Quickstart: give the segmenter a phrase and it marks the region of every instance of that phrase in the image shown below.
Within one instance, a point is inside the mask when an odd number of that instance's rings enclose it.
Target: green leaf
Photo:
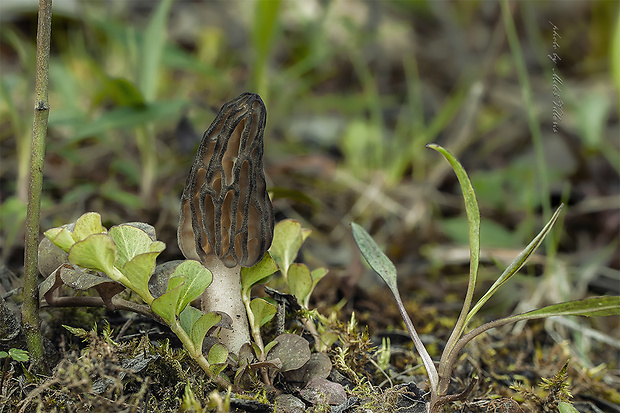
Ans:
[[[207,359],[210,365],[209,369],[212,375],[215,376],[219,375],[227,366],[228,350],[224,345],[220,343],[215,343],[211,348],[208,354]]]
[[[585,299],[555,304],[523,313],[495,320],[487,323],[470,331],[459,339],[449,355],[449,359],[443,360],[447,365],[451,366],[462,348],[469,342],[486,331],[492,328],[498,328],[502,326],[524,320],[530,320],[555,316],[616,316],[620,315],[620,296],[601,296],[597,297],[590,297]]]
[[[99,213],[93,212],[88,212],[79,217],[75,224],[72,234],[73,239],[77,242],[84,239],[90,235],[105,232],[105,228],[101,225],[101,217]]]
[[[169,324],[173,324],[176,320],[178,302],[179,300],[179,296],[183,288],[183,285],[185,281],[183,276],[178,276],[176,277],[171,277],[168,284],[167,292],[152,301],[151,307],[153,311]]]
[[[116,264],[118,268],[122,268],[127,262],[132,260],[135,256],[153,251],[150,246],[154,243],[146,232],[134,226],[126,224],[123,224],[112,227],[108,233],[114,241],[117,247],[118,255]],[[161,242],[156,246],[160,248],[162,243]]]
[[[312,285],[310,293],[306,297],[302,302],[303,306],[306,308],[310,307],[309,306],[309,300],[312,293],[312,292],[320,280],[326,275],[328,271],[326,268],[321,267],[311,271],[312,281]]]
[[[620,296],[600,296],[550,305],[524,313],[505,318],[508,322],[512,322],[556,316],[614,316],[620,315]]]
[[[355,223],[351,223],[353,236],[358,247],[363,256],[371,267],[385,282],[395,296],[399,295],[397,283],[397,274],[395,266],[391,261],[381,250],[369,234],[362,227]]]
[[[515,259],[505,270],[492,286],[488,290],[484,295],[469,312],[465,320],[464,326],[467,326],[470,320],[493,295],[498,289],[523,267],[529,258],[543,241],[548,232],[549,232],[557,220],[563,207],[563,203],[555,212],[549,221],[536,237],[532,241]]]
[[[85,340],[89,337],[89,332],[84,329],[65,325],[61,325],[68,331],[75,336]]]
[[[559,402],[558,407],[559,413],[579,413],[579,412],[572,404],[565,402]]]
[[[277,311],[276,306],[268,302],[264,299],[260,298],[255,298],[250,302],[250,306],[251,310],[254,315],[254,323],[255,325],[253,329],[258,330],[262,326],[273,318]]]
[[[114,108],[102,114],[97,118],[87,123],[72,124],[76,132],[72,137],[63,143],[67,145],[87,137],[104,134],[106,132],[113,129],[126,129],[131,127],[165,119],[174,116],[189,103],[184,100],[176,100],[174,101],[155,102],[150,103],[143,107],[132,107],[126,106]]]
[[[25,362],[29,360],[29,356],[27,351],[20,349],[15,348],[11,348],[10,350],[9,348],[9,354],[13,360],[21,362]]]
[[[437,388],[439,378],[437,370],[429,354],[416,331],[412,321],[407,313],[399,293],[397,283],[397,274],[395,266],[391,261],[380,249],[369,234],[360,226],[354,223],[351,223],[354,238],[363,256],[374,271],[381,277],[391,290],[402,318],[410,335],[427,371],[432,388]]]
[[[228,350],[224,345],[220,343],[215,343],[209,351],[207,360],[208,360],[210,364],[214,364],[225,363],[227,359],[228,355]]]
[[[313,281],[309,268],[304,264],[294,263],[289,267],[288,276],[288,284],[292,294],[301,302],[304,302],[311,292],[313,287]]]
[[[620,90],[620,15],[617,15],[615,22],[615,26],[612,37],[610,51],[610,62],[612,78],[616,88],[616,90]]]
[[[109,235],[101,233],[95,233],[74,244],[69,251],[69,260],[72,264],[91,269],[103,271],[114,280],[118,282],[118,277],[113,266],[116,260],[117,251],[115,243]]]
[[[186,260],[177,266],[170,278],[181,276],[180,275],[185,277],[185,282],[178,298],[176,312],[177,315],[183,311],[189,303],[199,297],[212,282],[212,273],[198,261],[192,260]]]
[[[191,306],[187,306],[179,315],[179,320],[181,327],[189,336],[195,323],[204,313],[198,309]]]
[[[274,340],[265,345],[264,354],[267,355],[270,350],[276,345],[278,344],[278,341]],[[260,354],[260,349],[258,349],[258,353],[256,354]],[[339,339],[339,336],[338,337]]]
[[[261,261],[253,266],[248,268],[242,267],[241,270],[241,282],[242,296],[249,298],[250,291],[253,286],[257,284],[266,282],[270,276],[278,270],[276,263],[270,255],[267,252]]]
[[[140,71],[139,82],[140,90],[146,101],[153,101],[155,98],[159,74],[159,70],[161,66],[161,57],[166,40],[167,26],[169,11],[173,0],[164,0],[159,3],[148,24],[143,37],[140,64]]]
[[[267,65],[269,54],[278,25],[278,19],[280,0],[260,0],[255,3],[253,24],[251,37],[255,59],[252,66],[253,70],[253,84],[259,94],[268,102],[267,73]]]
[[[327,268],[321,267],[311,271],[311,273],[313,281],[312,290],[314,290],[314,289],[318,283],[328,272]]]
[[[201,315],[196,321],[193,325],[190,333],[190,337],[192,341],[197,349],[201,349],[205,337],[209,330],[222,320],[222,316],[214,312],[210,312]]]
[[[206,335],[211,328],[221,321],[222,316],[214,312],[205,313],[191,306],[187,306],[179,315],[179,321],[183,329],[189,336],[196,350],[200,353],[202,352],[202,344]]]
[[[0,359],[5,358],[9,357],[8,356],[8,353],[4,351],[0,351]]]
[[[67,228],[63,227],[54,228],[47,230],[44,234],[47,238],[64,251],[68,252],[71,247],[75,242],[71,233]]]
[[[465,327],[465,318],[470,308],[476,284],[479,264],[480,246],[480,214],[478,205],[473,187],[465,170],[455,157],[445,149],[438,145],[434,144],[428,144],[427,147],[441,153],[450,164],[456,175],[462,190],[466,211],[469,223],[470,264],[470,270],[468,286],[463,306],[455,327],[448,343],[448,347],[451,347],[450,342],[454,343],[462,333]]]
[[[288,219],[279,222],[275,227],[273,240],[269,252],[271,256],[277,264],[286,280],[289,267],[296,257],[303,242],[301,223],[294,220]]]
[[[134,257],[122,267],[121,271],[132,285],[127,285],[138,294],[149,306],[153,300],[148,284],[149,280],[154,272],[156,265],[156,260],[161,251],[157,251],[140,254]]]

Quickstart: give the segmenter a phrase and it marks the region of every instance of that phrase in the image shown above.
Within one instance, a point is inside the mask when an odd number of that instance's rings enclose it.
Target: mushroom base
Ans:
[[[232,330],[222,329],[220,336],[221,341],[228,349],[231,353],[238,354],[239,350],[243,344],[250,342],[250,336],[247,316],[245,307],[241,297],[241,266],[230,268],[226,267],[219,258],[211,254],[203,264],[213,273],[213,280],[210,286],[206,288],[201,297],[203,312],[218,311],[227,313],[232,319]]]

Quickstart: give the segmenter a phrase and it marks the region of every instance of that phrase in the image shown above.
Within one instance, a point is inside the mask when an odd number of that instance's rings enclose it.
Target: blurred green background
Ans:
[[[447,291],[436,281],[439,271],[467,276],[467,226],[458,185],[447,163],[424,145],[434,141],[454,153],[468,170],[479,199],[482,215],[482,247],[489,273],[494,275],[530,241],[561,201],[569,205],[546,248],[548,258],[538,256],[528,274],[550,273],[558,290],[548,298],[580,298],[589,290],[610,292],[619,282],[618,234],[620,223],[620,134],[618,120],[618,87],[620,83],[620,22],[618,1],[512,1],[503,12],[499,2],[305,0],[301,1],[54,1],[50,74],[50,114],[43,194],[42,229],[69,223],[86,211],[99,211],[108,226],[132,220],[153,224],[168,247],[163,258],[179,258],[176,236],[179,198],[198,142],[222,104],[247,91],[260,93],[268,109],[265,149],[266,174],[278,219],[293,217],[316,231],[305,258],[327,266],[348,285],[371,282],[352,243],[349,224],[352,220],[365,226],[396,263],[402,275],[429,274],[431,278],[408,282],[425,290],[426,299],[441,299]],[[0,56],[1,60],[0,108],[1,264],[21,275],[28,157],[32,126],[36,16],[36,1],[2,1],[1,8]],[[553,117],[559,98],[562,102],[562,116]],[[556,64],[547,56],[555,52],[562,58]]]

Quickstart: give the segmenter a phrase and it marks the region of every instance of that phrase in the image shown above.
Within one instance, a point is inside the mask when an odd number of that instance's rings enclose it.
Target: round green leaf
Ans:
[[[262,326],[273,318],[277,311],[276,307],[272,304],[261,298],[256,298],[250,302],[250,308],[254,316],[254,324],[253,329],[256,330]]]
[[[113,267],[116,260],[117,251],[115,243],[107,234],[101,233],[97,233],[88,236],[81,241],[75,243],[69,251],[69,260],[72,264],[91,269],[102,271],[115,280],[114,276],[115,272]]]
[[[308,297],[312,290],[313,286],[313,281],[309,268],[304,264],[294,263],[289,267],[288,276],[288,284],[292,294],[301,302],[304,302],[306,297]]]
[[[185,283],[179,295],[176,312],[178,314],[184,310],[188,304],[200,296],[211,283],[212,281],[212,273],[198,261],[192,260],[186,260],[177,266],[170,278],[180,276],[185,277]]]
[[[93,234],[99,234],[105,232],[105,228],[102,226],[100,213],[92,212],[88,212],[79,217],[75,224],[72,234],[73,239],[77,242],[83,240],[87,237]]]
[[[111,228],[109,234],[116,244],[118,251],[118,258],[117,267],[122,268],[125,264],[136,256],[145,253],[152,252],[150,245],[154,243],[146,232],[132,225],[122,224]],[[163,250],[159,242],[157,249]]]
[[[262,282],[266,282],[269,277],[278,270],[276,263],[270,255],[269,253],[266,253],[262,260],[254,266],[248,268],[244,267],[241,268],[241,280],[242,296],[249,298],[250,290],[253,286]]]

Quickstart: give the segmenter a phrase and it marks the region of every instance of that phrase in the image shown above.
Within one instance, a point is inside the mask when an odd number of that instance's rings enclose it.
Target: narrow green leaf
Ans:
[[[455,157],[448,151],[439,145],[433,144],[428,144],[427,147],[441,153],[450,164],[456,175],[462,190],[464,199],[465,207],[469,223],[470,261],[470,272],[467,292],[462,310],[453,333],[456,337],[451,337],[450,342],[454,338],[458,338],[464,329],[464,321],[471,305],[476,284],[479,264],[480,244],[480,214],[478,205],[473,187],[465,170]]]
[[[280,0],[260,0],[255,3],[254,18],[251,38],[253,42],[253,48],[255,59],[252,65],[253,71],[253,84],[257,91],[264,99],[268,99],[267,88],[266,84],[267,80],[266,71],[269,54],[273,40],[278,24],[278,19],[277,17],[279,12]]]
[[[498,289],[523,267],[529,258],[535,251],[542,242],[557,220],[563,207],[563,203],[555,212],[554,214],[546,225],[532,241],[515,259],[505,270],[492,286],[488,290],[484,295],[469,312],[465,321],[465,325],[466,327],[471,319],[493,295]]]
[[[620,315],[620,296],[598,296],[579,300],[550,305],[524,313],[511,316],[492,321],[485,324],[470,331],[459,340],[445,361],[449,366],[453,365],[460,350],[470,341],[491,328],[497,328],[509,324],[524,320],[530,320],[555,316],[616,316]]]
[[[273,318],[277,310],[275,305],[272,304],[261,298],[254,298],[250,303],[250,307],[252,312],[254,316],[254,323],[253,330],[257,330]]]
[[[75,133],[70,138],[63,142],[64,146],[81,140],[87,137],[101,135],[110,130],[115,129],[125,129],[176,116],[182,109],[188,105],[188,101],[184,100],[153,102],[143,107],[136,107],[124,106],[111,109],[102,114],[98,117],[86,123],[74,123],[70,125],[74,127]],[[63,121],[63,125],[69,123]]]
[[[270,350],[276,345],[278,344],[278,341],[274,340],[265,345],[264,354],[267,355]],[[258,354],[260,353],[260,349],[258,349]]]
[[[351,223],[353,235],[357,245],[364,257],[373,270],[381,277],[391,290],[395,296],[399,296],[397,282],[397,274],[395,266],[391,261],[381,250],[369,234],[362,227],[355,223]]]
[[[153,101],[156,94],[159,70],[161,66],[161,58],[166,40],[168,15],[173,0],[162,0],[158,5],[148,24],[143,37],[139,82],[140,90],[146,101]]]
[[[88,212],[79,217],[75,224],[74,231],[73,229],[72,236],[76,242],[84,239],[90,235],[105,232],[105,228],[101,225],[101,217],[99,213],[93,212]]]
[[[304,302],[311,292],[313,287],[313,281],[309,268],[304,264],[294,263],[289,267],[288,274],[288,283],[291,293],[297,298],[299,302]]]
[[[271,256],[277,264],[279,269],[286,279],[289,267],[294,261],[303,242],[301,223],[294,220],[288,219],[279,222],[275,227],[273,240],[269,252]]]
[[[212,281],[212,273],[198,261],[192,260],[186,260],[177,266],[171,277],[175,277],[181,275],[185,277],[185,282],[178,298],[176,314],[180,313],[185,309],[187,305],[200,296],[211,283]]]
[[[550,305],[524,313],[505,318],[511,322],[556,316],[615,316],[620,315],[620,296],[599,296],[579,300]]]
[[[268,278],[278,270],[277,264],[267,252],[261,261],[253,266],[248,268],[242,267],[241,270],[241,282],[242,296],[249,298],[250,291],[253,286],[257,284],[267,282]]]
[[[95,233],[74,244],[69,251],[69,260],[72,264],[87,268],[105,272],[109,276],[114,279],[115,272],[113,267],[116,260],[117,251],[115,243],[109,235],[101,233]]]

